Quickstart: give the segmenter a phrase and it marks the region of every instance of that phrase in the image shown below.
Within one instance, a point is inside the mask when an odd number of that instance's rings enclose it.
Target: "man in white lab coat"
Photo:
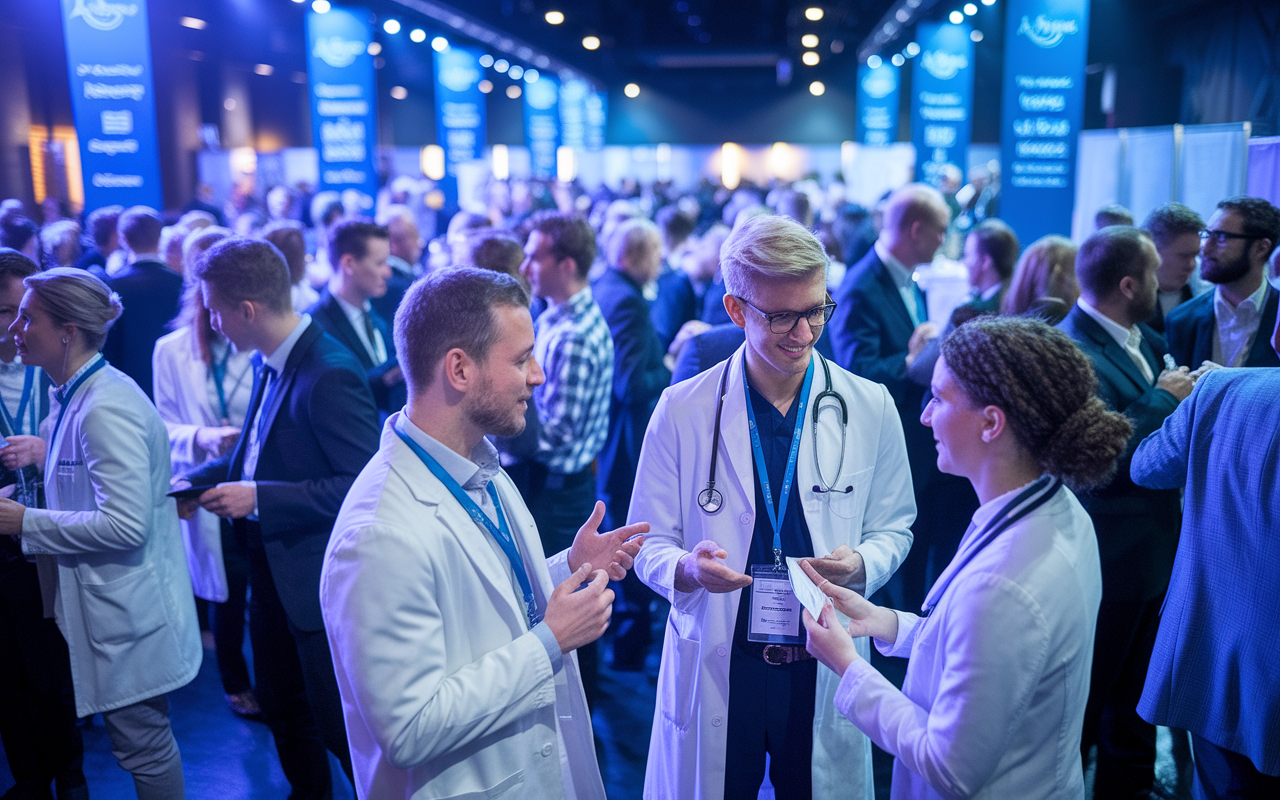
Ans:
[[[342,697],[358,794],[363,798],[508,797],[605,799],[574,649],[599,637],[607,627],[613,595],[606,580],[622,578],[641,546],[644,524],[596,534],[604,509],[599,503],[566,552],[544,558],[534,521],[485,435],[515,436],[523,428],[527,403],[544,376],[532,355],[534,334],[526,296],[512,277],[484,270],[461,268],[426,276],[409,290],[396,317],[395,335],[409,389],[409,406],[387,420],[380,449],[356,481],[342,507],[325,558],[321,582],[322,607]]]
[[[882,586],[907,555],[916,510],[900,417],[887,390],[822,359],[812,348],[833,308],[824,284],[827,259],[819,241],[798,223],[779,217],[756,217],[733,233],[721,248],[726,310],[746,334],[746,345],[726,362],[664,392],[646,434],[629,516],[651,522],[652,530],[635,566],[638,576],[673,604],[666,631],[644,797],[713,800],[755,796],[764,780],[766,759],[777,798],[872,798],[870,742],[832,708],[836,677],[818,669],[805,650],[798,603],[786,580],[786,558],[814,557],[814,566],[829,580],[869,595]]]

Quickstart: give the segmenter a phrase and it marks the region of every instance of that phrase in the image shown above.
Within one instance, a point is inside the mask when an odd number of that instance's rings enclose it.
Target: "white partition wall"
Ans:
[[[1079,137],[1076,194],[1072,237],[1079,242],[1092,233],[1094,213],[1104,205],[1115,202],[1129,209],[1139,223],[1156,207],[1170,201],[1181,201],[1208,219],[1219,199],[1244,193],[1247,179],[1249,124],[1245,123],[1083,131]]]

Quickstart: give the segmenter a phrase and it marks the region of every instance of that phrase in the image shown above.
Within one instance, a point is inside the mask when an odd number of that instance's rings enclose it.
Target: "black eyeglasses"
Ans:
[[[1235,239],[1248,240],[1267,238],[1266,236],[1260,235],[1242,234],[1219,230],[1206,230],[1198,231],[1200,240],[1203,242],[1211,240],[1219,246],[1225,246],[1230,241]]]
[[[734,295],[737,300],[749,307],[767,321],[770,331],[775,334],[788,334],[795,328],[801,318],[805,319],[811,328],[818,328],[826,324],[830,319],[836,307],[836,303],[832,301],[803,312],[786,311],[773,313],[763,312],[743,297]]]

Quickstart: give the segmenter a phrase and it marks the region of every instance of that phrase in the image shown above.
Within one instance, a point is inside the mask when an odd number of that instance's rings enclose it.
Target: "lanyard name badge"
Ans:
[[[16,415],[11,415],[5,402],[0,397],[0,408],[11,435],[20,435],[24,434],[23,421],[24,416],[29,406],[31,410],[30,430],[33,435],[37,435],[36,422],[36,404],[31,403],[34,392],[36,367],[26,366],[25,370],[23,387]]]
[[[778,505],[775,510],[769,478],[749,389],[744,381],[753,455],[769,521],[773,532],[773,564],[756,564],[751,567],[752,584],[748,587],[751,613],[747,641],[794,645],[805,644],[800,625],[801,604],[794,592],[783,558],[781,531],[794,480],[799,448],[814,372],[812,357],[805,376]]]
[[[398,427],[394,431],[460,503],[477,525],[488,532],[496,540],[507,557],[520,587],[530,629],[541,621],[528,574],[507,522],[506,516],[492,481],[486,486],[489,496],[494,504],[499,522],[496,526],[475,502],[435,459]]]

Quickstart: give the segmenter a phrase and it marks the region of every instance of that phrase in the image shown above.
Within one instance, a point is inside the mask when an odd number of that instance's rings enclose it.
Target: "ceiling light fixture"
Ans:
[[[407,89],[403,86],[396,85],[392,87],[390,91],[390,95],[393,99],[400,100],[406,99],[408,95]]]
[[[964,16],[961,11],[958,10],[950,12],[949,17],[950,22],[954,24],[960,24],[964,21]]]
[[[810,7],[805,10],[805,17],[810,21],[820,21],[824,15],[824,10],[819,7]]]
[[[805,34],[801,39],[802,46],[806,48],[816,48],[819,43],[819,39],[817,35],[811,34]]]
[[[477,85],[477,87],[482,93],[487,94],[493,91],[494,86],[492,82],[486,79],[483,79]]]
[[[449,42],[444,36],[438,36],[433,39],[431,43],[433,50],[440,52],[446,51],[449,47]]]
[[[539,71],[531,68],[524,71],[524,81],[527,83],[533,83],[540,79]]]
[[[373,41],[367,46],[366,51],[370,56],[376,56],[380,54],[382,50],[382,46],[379,42]]]
[[[323,14],[328,12],[331,8],[330,0],[314,0],[311,7],[316,13]]]
[[[802,54],[801,61],[807,66],[816,66],[820,60],[818,53],[814,51],[807,51]]]
[[[393,35],[398,34],[401,29],[401,25],[399,21],[393,18],[391,19],[387,19],[383,24],[383,30],[388,34]]]
[[[179,23],[184,27],[196,30],[204,30],[207,26],[207,21],[197,18],[186,16],[180,18]]]
[[[595,36],[587,36],[582,39],[582,46],[588,50],[595,50],[599,48],[601,43],[600,39]]]
[[[963,10],[966,15],[971,16],[976,15],[977,11],[977,7],[974,3],[970,2],[963,5]]]
[[[640,87],[634,83],[628,83],[624,88],[624,93],[627,98],[636,98],[640,93]]]
[[[970,32],[970,40],[976,43],[982,41],[984,37],[982,31],[976,29]]]
[[[420,43],[426,40],[426,32],[420,28],[415,28],[410,33],[409,38],[416,43]]]
[[[872,54],[867,60],[868,67],[872,69],[878,69],[882,64],[881,56]]]
[[[552,10],[545,13],[544,18],[547,23],[551,25],[559,25],[563,23],[565,19],[565,15],[561,12],[556,10]]]
[[[259,63],[254,66],[253,70],[257,75],[264,76],[269,76],[273,74],[274,69],[272,65],[263,63]]]
[[[506,92],[506,96],[511,99],[516,99],[521,97],[522,91],[520,86],[514,84],[507,87]]]
[[[894,66],[899,67],[903,66],[905,63],[905,58],[902,54],[898,53],[891,56],[891,62]]]
[[[810,84],[809,89],[810,93],[814,96],[822,96],[825,92],[825,85],[820,81],[815,81]]]
[[[508,71],[508,76],[515,81],[521,79],[524,73],[524,69],[519,65],[512,65]]]
[[[484,54],[479,57],[478,62],[482,68],[488,68],[494,66],[495,61],[492,55],[488,54]]]
[[[499,59],[492,64],[494,70],[500,73],[505,73],[508,69],[510,65],[508,61],[504,59]]]

